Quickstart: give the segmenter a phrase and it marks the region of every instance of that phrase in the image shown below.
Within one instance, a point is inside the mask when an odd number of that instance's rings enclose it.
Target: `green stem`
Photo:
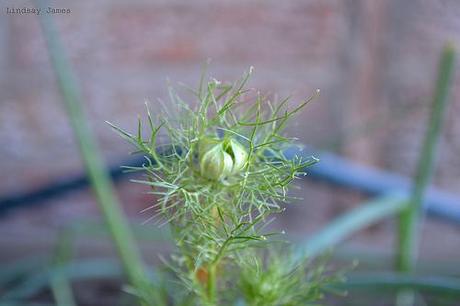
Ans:
[[[208,277],[208,282],[207,286],[208,292],[209,305],[216,305],[216,272],[217,264],[212,264],[209,266]]]
[[[49,54],[63,99],[64,104],[77,140],[79,145],[81,155],[90,179],[92,187],[118,253],[123,264],[124,270],[133,286],[140,291],[145,291],[148,283],[139,251],[117,198],[111,181],[106,171],[98,148],[89,127],[81,105],[81,96],[76,84],[77,84],[71,68],[58,37],[57,31],[51,18],[44,13],[40,19]]]
[[[444,48],[440,61],[438,72],[438,77],[434,94],[428,129],[423,144],[415,178],[414,186],[411,195],[409,207],[401,212],[399,226],[399,244],[397,262],[397,270],[403,272],[410,272],[414,270],[417,254],[419,240],[418,233],[418,229],[422,214],[421,208],[425,191],[429,184],[432,175],[437,144],[444,119],[445,111],[448,99],[448,94],[453,75],[454,65],[455,51],[452,45],[448,44]],[[399,298],[401,305],[409,305],[413,304],[413,298],[411,294],[403,293],[406,297]]]
[[[293,264],[296,265],[308,258],[314,257],[320,254],[326,250],[332,247],[352,234],[384,218],[398,213],[407,206],[407,201],[403,196],[388,195],[363,204],[338,218],[321,231],[308,240],[303,246],[298,249],[293,260]]]
[[[71,260],[72,256],[72,245],[73,235],[68,231],[65,230],[59,235],[54,262],[54,266],[60,271],[52,277],[50,281],[51,290],[55,300],[57,306],[76,306],[77,304],[73,296],[71,284],[67,276],[61,271],[61,267],[66,264]]]

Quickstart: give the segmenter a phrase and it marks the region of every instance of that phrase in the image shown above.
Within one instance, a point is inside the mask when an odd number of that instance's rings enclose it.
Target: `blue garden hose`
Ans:
[[[380,196],[395,192],[405,194],[409,194],[411,186],[411,180],[406,177],[390,172],[361,165],[329,152],[323,152],[313,154],[320,158],[320,162],[308,168],[308,174],[306,178],[358,191],[370,196]],[[23,193],[8,195],[0,197],[0,215],[21,207],[31,207],[46,203],[46,200],[60,196],[68,192],[88,187],[88,179],[84,174],[74,177],[49,183],[48,185],[37,190]],[[445,192],[435,188],[430,188],[426,194],[424,206],[428,214],[460,224],[460,196]],[[300,150],[294,147],[285,152],[287,159],[296,156],[308,158],[314,150],[308,149]],[[120,166],[116,165],[109,168],[110,175],[115,182],[125,175]],[[144,157],[138,156],[127,160],[120,164],[127,166],[141,166],[145,161]]]

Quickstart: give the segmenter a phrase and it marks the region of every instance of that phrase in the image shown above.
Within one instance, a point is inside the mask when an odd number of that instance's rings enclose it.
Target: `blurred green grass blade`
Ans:
[[[454,69],[455,51],[452,45],[448,44],[443,50],[440,61],[438,72],[438,77],[434,94],[428,129],[425,136],[416,172],[415,181],[410,200],[410,204],[408,208],[401,213],[399,235],[399,249],[397,261],[397,268],[401,271],[411,271],[415,264],[416,252],[418,245],[417,229],[420,217],[422,212],[421,208],[425,191],[429,184],[432,176],[434,165],[436,149],[445,115],[448,98],[449,89],[452,82]]]
[[[65,274],[57,272],[50,280],[50,284],[51,290],[57,306],[75,306],[77,305],[74,298],[71,285],[68,279]],[[70,230],[63,230],[60,234],[58,239],[54,261],[54,267],[59,268],[70,262],[72,258],[73,248],[73,236]]]
[[[401,273],[383,272],[376,272],[374,273],[353,273],[348,275],[345,283],[337,285],[338,287],[349,290],[397,290],[402,288],[411,289],[447,296],[460,296],[460,279],[458,278],[443,276],[421,276],[409,275]]]
[[[442,127],[447,107],[449,89],[451,85],[453,77],[455,56],[455,49],[451,44],[447,44],[444,48],[441,57],[438,70],[438,76],[434,93],[428,128],[423,143],[414,181],[414,185],[410,199],[410,204],[408,208],[401,212],[399,220],[398,245],[398,249],[396,261],[398,271],[405,272],[410,272],[414,270],[416,262],[419,240],[419,228],[423,212],[421,208],[425,192],[429,185],[434,167],[436,150]],[[406,290],[400,292],[397,297],[397,305],[404,306],[410,306],[414,304],[414,293]]]
[[[79,145],[81,155],[87,170],[93,190],[121,260],[123,264],[124,270],[131,284],[140,290],[147,290],[148,284],[139,252],[120,205],[117,198],[111,181],[106,171],[98,148],[89,128],[82,106],[80,93],[77,87],[77,83],[58,37],[57,30],[50,16],[46,14],[41,14],[40,19],[50,58],[63,98],[63,102]],[[40,0],[39,3],[44,4]]]
[[[294,263],[298,263],[308,258],[314,257],[333,247],[340,242],[354,233],[389,216],[395,215],[407,206],[407,200],[403,196],[395,195],[387,195],[362,204],[358,207],[339,217],[328,225],[322,230],[309,239],[301,246],[296,251],[294,259]]]

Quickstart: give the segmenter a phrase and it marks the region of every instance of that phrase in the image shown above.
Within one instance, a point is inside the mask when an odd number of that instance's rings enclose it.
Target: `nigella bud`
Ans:
[[[248,159],[248,155],[244,146],[240,144],[240,143],[233,139],[230,139],[227,144],[226,147],[226,152],[232,156],[233,163],[232,174],[234,174],[238,173],[242,171],[246,165],[247,159]]]
[[[245,147],[233,139],[228,139],[224,140],[213,138],[207,138],[207,137],[200,140],[198,144],[199,168],[202,176],[212,180],[219,180],[242,171],[246,165],[248,156]]]
[[[231,173],[233,165],[232,157],[227,153],[223,149],[222,143],[219,143],[212,146],[208,144],[203,146],[208,149],[206,151],[202,150],[199,161],[200,165],[200,172],[202,176],[212,180],[219,180],[227,176]]]

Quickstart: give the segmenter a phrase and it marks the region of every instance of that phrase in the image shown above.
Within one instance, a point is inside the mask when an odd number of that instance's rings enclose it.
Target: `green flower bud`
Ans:
[[[243,170],[246,165],[248,155],[245,148],[240,143],[233,139],[230,139],[226,147],[226,152],[232,156],[233,162],[232,174],[235,174]]]
[[[200,172],[202,176],[212,180],[219,180],[229,175],[232,171],[233,163],[231,156],[223,150],[222,142],[211,147],[207,145],[208,150],[200,157]]]
[[[236,173],[240,172],[246,165],[248,155],[244,147],[235,140],[232,139],[224,141],[213,138],[204,138],[199,141],[198,146],[199,165],[200,173],[202,176],[212,180],[219,180]]]

